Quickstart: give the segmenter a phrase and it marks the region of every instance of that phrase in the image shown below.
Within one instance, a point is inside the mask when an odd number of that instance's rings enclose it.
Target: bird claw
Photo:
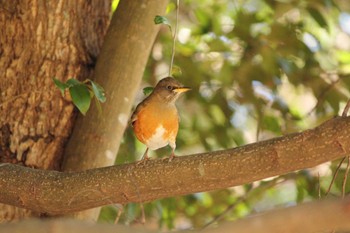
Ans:
[[[163,162],[164,160],[168,160],[168,162],[171,162],[174,158],[178,157],[173,154],[171,155],[169,156],[171,157],[166,158],[168,157],[162,158]]]
[[[149,162],[150,158],[148,157],[146,157],[136,162],[136,165],[142,164],[145,165],[148,160]]]
[[[171,162],[173,159],[177,157],[174,153],[172,153],[169,158],[169,161],[167,162]]]

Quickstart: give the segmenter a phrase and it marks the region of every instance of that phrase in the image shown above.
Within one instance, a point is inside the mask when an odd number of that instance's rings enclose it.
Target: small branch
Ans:
[[[230,205],[222,212],[218,215],[216,216],[211,220],[199,229],[203,230],[222,219],[223,217],[235,208],[240,204],[243,202],[245,202],[247,198],[245,194],[244,196],[239,197],[234,203]]]
[[[343,111],[342,116],[345,117],[346,117],[349,111],[350,107],[350,99],[349,99]]]
[[[331,83],[318,95],[316,99],[317,99],[317,103],[316,104],[306,115],[306,116],[310,116],[324,101],[327,93],[333,88],[334,88],[334,86],[342,79],[340,78],[336,79],[338,80],[331,81]]]
[[[117,214],[116,218],[114,222],[114,224],[118,224],[120,218],[122,213],[123,213],[124,209],[124,207],[122,206],[119,208],[117,208]]]
[[[203,230],[207,228],[213,224],[219,221],[227,214],[231,211],[233,210],[240,204],[247,201],[252,196],[256,193],[254,188],[251,188],[246,194],[239,197],[235,202],[228,206],[227,207],[226,209],[203,226],[199,229]],[[279,177],[278,177],[273,180],[261,188],[259,191],[261,193],[271,188],[288,180],[289,179],[285,179],[281,182],[280,182],[277,181],[281,178]]]
[[[338,174],[340,168],[345,159],[345,156],[339,163],[332,178],[331,182],[327,190],[325,195],[327,196],[330,192],[331,189]]]
[[[320,175],[318,171],[318,178],[317,176],[318,180],[318,199],[321,199],[321,190]]]
[[[169,76],[172,76],[172,70],[174,61],[175,51],[177,35],[178,25],[179,9],[180,5],[179,4],[179,0],[177,0],[176,5],[176,17],[175,28],[173,38],[172,50],[171,55],[171,60],[169,70]]]
[[[349,173],[350,167],[350,156],[347,156],[347,166],[345,172],[343,181],[342,186],[342,198],[345,198],[346,190],[347,178]]]
[[[171,162],[161,159],[148,161],[145,165],[133,163],[100,168],[76,172],[62,172],[33,169],[10,164],[0,166],[0,203],[8,204],[33,210],[37,212],[52,214],[63,214],[115,203],[124,204],[134,202],[146,202],[162,198],[225,188],[249,183],[266,178],[316,166],[322,163],[344,157],[350,152],[350,117],[337,117],[326,122],[314,129],[292,134],[231,149],[178,157]]]

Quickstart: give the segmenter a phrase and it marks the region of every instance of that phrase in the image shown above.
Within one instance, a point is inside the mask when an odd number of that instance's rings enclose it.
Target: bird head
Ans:
[[[152,95],[156,95],[167,102],[168,103],[175,103],[175,102],[181,94],[188,91],[192,89],[188,87],[185,87],[179,82],[175,79],[171,77],[167,77],[162,79],[157,83],[157,84],[152,93]]]

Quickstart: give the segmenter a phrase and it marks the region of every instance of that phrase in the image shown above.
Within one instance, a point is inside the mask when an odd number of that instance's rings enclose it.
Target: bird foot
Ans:
[[[136,162],[136,165],[142,164],[145,165],[148,160],[149,162],[150,158],[149,157],[145,157],[140,160]]]
[[[173,159],[177,157],[174,153],[172,153],[169,158],[169,161],[167,162],[171,162]]]

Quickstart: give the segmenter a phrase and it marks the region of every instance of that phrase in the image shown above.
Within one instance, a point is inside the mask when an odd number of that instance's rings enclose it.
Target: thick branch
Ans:
[[[232,149],[180,157],[175,159],[171,163],[166,160],[157,160],[149,161],[145,165],[127,164],[69,173],[63,172],[37,170],[8,164],[0,166],[0,202],[51,214],[59,214],[77,211],[94,207],[116,203],[145,202],[161,198],[224,188],[248,183],[265,178],[315,166],[322,163],[346,156],[350,150],[350,117],[339,117],[328,121],[314,129],[240,147]]]
[[[103,105],[103,110],[101,114],[94,104],[86,116],[79,115],[71,137],[66,147],[63,166],[63,170],[68,171],[79,171],[113,164],[125,129],[127,125],[133,101],[140,84],[150,51],[160,26],[154,24],[153,19],[155,15],[162,15],[166,9],[167,0],[145,1],[131,1],[125,0],[120,2],[118,7],[112,18],[100,55],[99,55],[94,74],[94,80],[105,88],[107,100]]]
[[[246,233],[273,233],[318,232],[348,232],[350,229],[350,199],[344,200],[335,200],[317,201],[293,207],[270,211],[238,221],[224,224],[214,229],[209,228],[199,232],[206,233],[229,233],[233,232]],[[74,232],[96,233],[98,232],[111,233],[118,232],[122,233],[131,232],[147,233],[157,232],[144,229],[117,225],[97,224],[92,225],[88,223],[61,219],[54,219],[49,221],[41,221],[37,220],[23,221],[19,223],[0,225],[0,232],[4,233],[23,232],[31,233],[33,232],[37,233],[39,228],[43,232],[53,231],[57,233]],[[183,233],[197,232],[199,231],[180,231]]]
[[[154,24],[153,19],[155,15],[162,15],[165,11],[167,0],[146,1],[148,0],[136,1],[125,0],[120,2],[118,7],[112,18],[101,52],[99,55],[94,74],[94,80],[104,87],[106,93],[107,101],[103,106],[103,110],[101,115],[95,104],[85,117],[80,115],[77,120],[72,134],[65,150],[65,155],[62,169],[65,171],[79,171],[94,168],[113,165],[126,126],[128,121],[134,97],[141,81],[151,48],[154,42],[159,26]],[[99,210],[91,210],[93,211],[79,214],[79,218],[97,218]]]

